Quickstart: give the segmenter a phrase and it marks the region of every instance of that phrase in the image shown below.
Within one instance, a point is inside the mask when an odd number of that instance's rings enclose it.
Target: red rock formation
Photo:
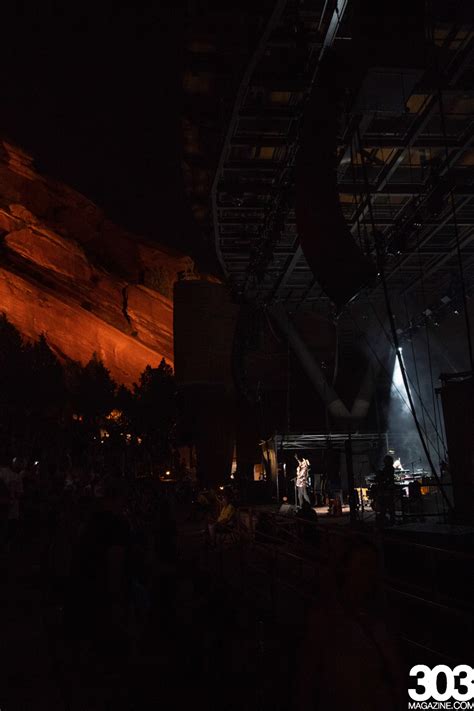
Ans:
[[[43,177],[35,171],[31,156],[3,141],[0,148],[0,308],[27,339],[36,339],[42,332],[57,355],[86,363],[96,351],[118,383],[132,384],[147,365],[156,366],[163,357],[173,365],[173,286],[178,274],[193,272],[192,259],[125,232],[109,221],[98,207],[69,187]]]

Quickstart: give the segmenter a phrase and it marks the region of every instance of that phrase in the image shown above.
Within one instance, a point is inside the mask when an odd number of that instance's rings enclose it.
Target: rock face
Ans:
[[[27,339],[35,339],[44,334],[51,348],[60,356],[86,363],[96,351],[117,382],[131,385],[148,364],[156,366],[163,357],[173,366],[173,287],[179,275],[190,275],[193,271],[192,259],[130,234],[110,222],[97,206],[70,188],[40,175],[34,169],[32,158],[19,149],[5,142],[0,142],[0,309]]]

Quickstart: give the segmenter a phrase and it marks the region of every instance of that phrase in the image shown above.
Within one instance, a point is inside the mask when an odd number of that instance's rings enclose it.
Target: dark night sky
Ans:
[[[103,207],[112,218],[135,232],[152,235],[160,241],[185,249],[192,238],[190,211],[185,209],[180,168],[180,150],[181,68],[184,40],[184,8],[157,2],[144,6],[121,8],[117,2],[78,3],[56,2],[12,3],[8,17],[3,16],[2,61],[2,107],[0,113],[0,131],[34,154],[39,169],[75,187]]]

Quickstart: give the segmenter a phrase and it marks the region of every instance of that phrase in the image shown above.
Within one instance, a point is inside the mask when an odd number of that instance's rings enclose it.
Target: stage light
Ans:
[[[165,472],[166,476],[170,476],[170,471],[169,470]]]
[[[410,412],[407,403],[407,398],[405,386],[401,368],[400,365],[399,358],[403,358],[402,349],[398,348],[399,357],[395,357],[392,376],[391,393],[391,399],[392,407],[401,414],[405,415]]]

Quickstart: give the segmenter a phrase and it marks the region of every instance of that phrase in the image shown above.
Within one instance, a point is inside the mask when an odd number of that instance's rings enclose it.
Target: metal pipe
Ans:
[[[358,420],[362,420],[367,416],[375,389],[376,379],[381,366],[380,358],[373,366],[369,355],[367,368],[357,395],[354,401],[351,411],[351,418]],[[384,344],[385,335],[382,328],[372,350],[376,353],[380,351],[380,346]]]
[[[350,419],[351,415],[346,406],[331,385],[329,385],[323,373],[306,344],[296,329],[291,322],[288,315],[282,307],[278,306],[273,306],[269,312],[281,330],[286,336],[291,347],[299,359],[301,364],[330,413],[334,417],[340,419]]]

